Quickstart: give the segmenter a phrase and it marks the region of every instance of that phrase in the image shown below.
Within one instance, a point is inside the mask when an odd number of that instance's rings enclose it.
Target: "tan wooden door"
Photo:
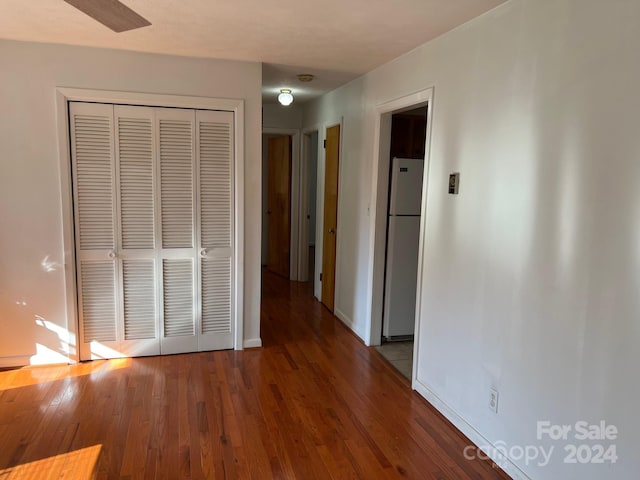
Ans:
[[[268,220],[268,252],[267,267],[270,271],[288,278],[290,270],[290,210],[291,196],[290,192],[291,178],[291,136],[282,136],[268,139],[268,204],[267,208]]]
[[[326,129],[324,208],[322,268],[322,303],[330,310],[334,312],[335,282],[336,246],[337,224],[338,186],[339,160],[340,126],[338,125]]]

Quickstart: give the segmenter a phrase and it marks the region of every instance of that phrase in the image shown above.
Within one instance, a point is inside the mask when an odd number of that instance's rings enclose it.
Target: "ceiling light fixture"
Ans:
[[[283,106],[287,106],[291,104],[293,102],[294,98],[292,94],[292,90],[288,89],[281,89],[280,92],[281,92],[278,96],[278,100]]]

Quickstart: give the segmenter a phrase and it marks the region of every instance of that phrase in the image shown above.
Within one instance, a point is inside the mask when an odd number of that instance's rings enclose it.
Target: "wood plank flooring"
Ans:
[[[441,480],[509,478],[487,462],[464,460],[463,449],[470,443],[410,387],[409,383],[374,350],[366,347],[318,302],[312,299],[308,284],[295,284],[266,273],[263,280],[262,321],[263,348],[240,352],[225,351],[133,359],[89,362],[73,366],[36,367],[0,372],[0,479],[34,478],[163,479],[391,479],[400,478]]]

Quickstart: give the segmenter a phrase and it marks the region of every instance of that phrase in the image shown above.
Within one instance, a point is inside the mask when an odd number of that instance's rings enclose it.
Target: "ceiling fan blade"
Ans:
[[[63,0],[73,6],[117,33],[131,30],[151,25],[150,22],[122,3],[117,0]]]

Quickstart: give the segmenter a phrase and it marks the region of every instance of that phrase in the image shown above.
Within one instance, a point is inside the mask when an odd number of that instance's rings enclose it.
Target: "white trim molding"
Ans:
[[[509,459],[500,453],[501,451],[490,442],[462,417],[455,412],[450,406],[443,401],[430,389],[426,385],[414,379],[413,384],[413,388],[433,406],[437,410],[441,413],[477,447],[491,445],[494,447],[483,451],[492,460],[506,473],[515,480],[532,480]]]
[[[19,356],[0,357],[0,368],[9,368],[18,367],[29,366],[31,361],[31,356],[27,355],[23,355]]]
[[[309,168],[309,164],[311,156],[310,143],[310,137],[315,133],[318,139],[320,127],[316,126],[307,128],[301,130],[300,187],[300,213],[299,218],[300,225],[298,241],[300,246],[299,254],[298,279],[302,281],[309,281],[314,272],[309,272],[309,243],[310,223],[306,220],[309,213],[309,189],[310,179],[315,176],[317,189],[318,168],[313,173]],[[319,155],[317,147],[316,149],[316,168]],[[316,221],[315,228],[317,224],[317,211],[313,216]],[[314,237],[314,246],[316,241]]]
[[[244,192],[245,138],[244,99],[234,99],[113,91],[57,87],[56,95],[59,163],[63,225],[64,268],[67,329],[69,333],[69,344],[77,347],[78,327],[77,294],[73,213],[70,158],[70,144],[68,124],[68,102],[75,101],[165,107],[230,111],[234,113],[235,142],[234,181],[235,188],[234,231],[234,296],[232,300],[235,314],[234,323],[235,334],[234,341],[234,349],[241,351],[244,347],[244,310],[243,306],[244,292]],[[70,364],[79,361],[79,348],[74,348],[69,356]]]
[[[262,343],[261,338],[253,338],[249,339],[244,340],[244,348],[258,348],[262,347]]]

